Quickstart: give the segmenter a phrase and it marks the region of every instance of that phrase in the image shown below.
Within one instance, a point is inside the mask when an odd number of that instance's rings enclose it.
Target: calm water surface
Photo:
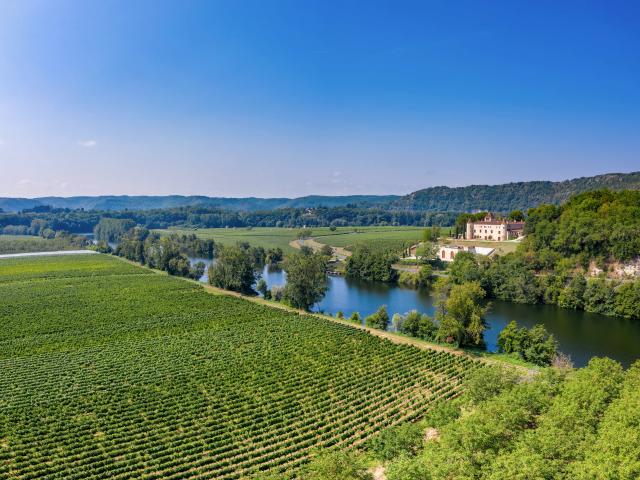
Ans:
[[[576,366],[584,366],[592,356],[608,356],[617,360],[627,366],[640,356],[640,322],[588,313],[583,311],[566,310],[552,305],[526,305],[492,300],[487,317],[489,327],[485,334],[485,340],[490,351],[496,351],[498,333],[512,320],[516,320],[520,326],[531,327],[538,323],[543,324],[558,340],[561,351],[570,355]],[[390,317],[395,313],[404,314],[414,309],[429,315],[434,315],[433,299],[427,291],[415,290],[395,285],[367,282],[335,276],[329,276],[329,288],[325,297],[313,310],[334,314],[341,310],[346,317],[356,310],[364,317],[374,312],[382,305],[387,305]],[[282,270],[271,271],[265,267],[263,275],[269,286],[284,285],[286,281],[286,275]]]

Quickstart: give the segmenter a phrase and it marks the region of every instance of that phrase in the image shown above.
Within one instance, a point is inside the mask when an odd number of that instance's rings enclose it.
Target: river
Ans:
[[[563,309],[554,305],[530,305],[491,300],[486,318],[488,327],[485,333],[485,340],[488,351],[496,351],[498,333],[513,319],[521,326],[531,327],[540,322],[558,341],[559,349],[570,356],[576,366],[584,366],[592,356],[608,356],[627,366],[640,357],[640,321],[605,316],[586,312]],[[429,315],[434,315],[433,299],[428,292],[380,282],[368,282],[337,276],[328,276],[329,288],[324,298],[313,310],[334,315],[340,310],[347,318],[356,310],[363,318],[374,312],[382,305],[387,306],[390,317],[397,313],[404,314],[414,309]],[[265,267],[262,274],[269,288],[286,284],[285,271]],[[190,258],[191,262],[203,261],[208,267],[212,260],[204,258]],[[207,282],[206,270],[200,281]]]
[[[592,356],[607,356],[617,360],[627,367],[640,356],[640,322],[615,317],[611,317],[580,311],[568,310],[552,305],[529,305],[493,300],[489,304],[487,318],[488,328],[484,335],[488,351],[496,351],[498,333],[512,320],[516,320],[520,326],[531,327],[540,322],[558,341],[560,350],[570,356],[576,366],[584,366]],[[433,299],[428,291],[411,289],[396,285],[360,281],[337,276],[328,276],[329,288],[324,299],[313,309],[334,315],[340,310],[347,317],[356,310],[363,317],[375,312],[381,305],[387,305],[390,317],[395,313],[404,314],[413,309],[429,315],[434,315]],[[282,271],[265,268],[263,274],[268,286],[283,285],[286,281],[286,274]]]

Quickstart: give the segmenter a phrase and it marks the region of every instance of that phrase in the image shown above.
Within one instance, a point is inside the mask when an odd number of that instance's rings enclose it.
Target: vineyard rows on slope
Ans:
[[[355,447],[385,427],[422,416],[434,401],[458,395],[461,379],[480,364],[468,357],[393,344],[354,328],[311,316],[290,313],[230,297],[212,295],[194,283],[154,274],[109,256],[30,258],[0,261],[0,317],[3,325],[0,346],[0,478],[126,479],[131,478],[166,479],[195,478],[239,479],[260,476],[267,472],[294,472],[319,449]]]

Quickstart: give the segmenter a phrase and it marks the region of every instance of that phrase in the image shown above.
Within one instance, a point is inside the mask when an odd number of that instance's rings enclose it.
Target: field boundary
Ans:
[[[288,312],[311,317],[351,327],[396,344],[412,346],[421,349],[448,353],[459,356],[463,356],[490,365],[502,365],[512,367],[528,375],[536,373],[540,370],[534,367],[519,365],[497,358],[491,358],[466,352],[465,350],[436,344],[420,339],[399,334],[370,328],[331,316],[302,310],[277,302],[269,301],[257,296],[249,296],[237,292],[225,290],[193,279],[175,276],[174,278],[201,286],[205,291],[214,295],[221,295],[233,297],[264,306]],[[120,260],[151,271],[159,275],[170,276],[165,272],[156,270],[121,257],[115,257]]]

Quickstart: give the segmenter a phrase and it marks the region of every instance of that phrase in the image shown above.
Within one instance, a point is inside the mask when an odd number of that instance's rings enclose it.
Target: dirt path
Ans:
[[[312,238],[302,240],[293,240],[288,244],[292,247],[296,249],[300,249],[303,245],[309,247],[315,252],[319,251],[325,245]],[[335,256],[337,260],[344,261],[348,257],[353,253],[347,250],[342,247],[332,247]]]

